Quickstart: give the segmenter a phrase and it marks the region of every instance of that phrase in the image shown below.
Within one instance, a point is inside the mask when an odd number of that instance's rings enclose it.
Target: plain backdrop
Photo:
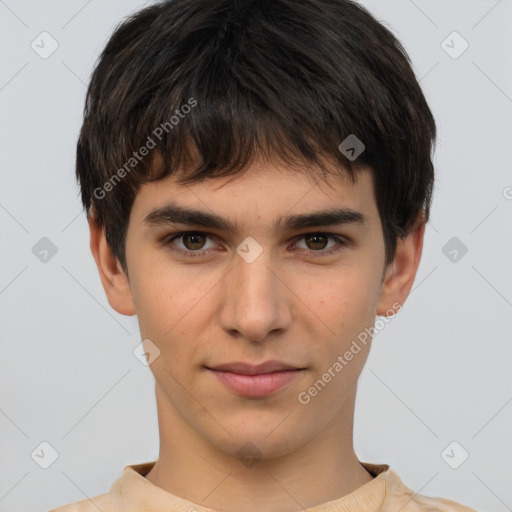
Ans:
[[[159,450],[153,376],[132,352],[140,342],[136,317],[124,317],[109,308],[89,248],[87,223],[80,204],[74,176],[74,157],[86,85],[96,59],[118,21],[146,4],[136,0],[0,1],[0,105],[1,111],[0,270],[1,353],[0,362],[0,512],[41,511],[107,492],[126,465],[155,460]],[[362,2],[382,22],[399,37],[411,57],[417,75],[438,124],[439,135],[435,157],[437,177],[431,222],[427,225],[423,255],[414,286],[403,310],[377,334],[366,366],[360,378],[355,420],[355,449],[361,461],[390,464],[408,487],[423,495],[446,497],[481,511],[512,511],[512,270],[512,180],[510,152],[512,140],[512,0],[389,0]]]

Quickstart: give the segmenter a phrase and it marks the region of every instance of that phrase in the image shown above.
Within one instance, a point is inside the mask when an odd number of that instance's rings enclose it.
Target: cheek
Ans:
[[[188,314],[193,314],[195,307],[207,290],[205,281],[200,276],[194,275],[186,269],[166,261],[161,256],[147,261],[140,261],[134,277],[134,282],[132,288],[133,297],[136,307],[140,325],[152,328],[154,336],[162,336]]]
[[[200,352],[200,344],[211,328],[216,292],[215,284],[219,282],[219,277],[210,273],[198,272],[199,266],[194,273],[182,267],[176,267],[170,270],[168,265],[159,269],[155,264],[149,271],[142,273],[144,279],[138,279],[132,288],[141,336],[152,340],[160,349],[167,367],[178,370],[187,366],[181,363],[196,361],[196,352]]]
[[[377,306],[378,296],[375,284],[377,278],[372,269],[356,268],[341,268],[319,279],[313,279],[309,285],[305,301],[316,314],[336,333],[345,332],[352,327],[365,326],[368,321],[372,322],[375,318],[375,311]]]

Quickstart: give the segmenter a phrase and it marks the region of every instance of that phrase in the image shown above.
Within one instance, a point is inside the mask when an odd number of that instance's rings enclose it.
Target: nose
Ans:
[[[285,269],[280,267],[272,258],[268,252],[263,251],[254,261],[250,262],[237,254],[234,260],[232,269],[224,278],[224,285],[223,302],[220,312],[220,321],[222,328],[232,336],[252,342],[262,342],[270,336],[283,333],[290,328],[292,317],[292,294],[286,283]]]

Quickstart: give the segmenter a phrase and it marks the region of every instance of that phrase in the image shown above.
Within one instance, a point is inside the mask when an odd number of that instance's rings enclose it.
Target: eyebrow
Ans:
[[[182,224],[193,225],[235,233],[239,230],[238,224],[216,214],[178,205],[175,201],[154,210],[145,217],[142,222],[149,226],[159,226],[173,224]],[[320,210],[312,213],[306,213],[279,217],[269,231],[273,234],[280,232],[299,230],[305,228],[324,226],[335,226],[347,224],[356,224],[367,227],[369,221],[368,217],[361,212],[348,208],[333,208]]]

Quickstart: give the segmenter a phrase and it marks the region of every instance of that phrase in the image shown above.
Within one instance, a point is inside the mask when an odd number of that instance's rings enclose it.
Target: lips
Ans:
[[[245,375],[256,375],[267,374],[280,371],[295,370],[303,369],[298,367],[290,365],[286,363],[275,360],[271,360],[263,363],[254,365],[243,362],[238,362],[219,365],[209,368],[216,371],[225,371]]]
[[[218,365],[208,369],[216,376],[219,382],[239,396],[254,398],[263,398],[273,394],[285,387],[290,382],[302,373],[304,369],[282,362],[273,360],[258,364],[251,364],[240,362]]]

